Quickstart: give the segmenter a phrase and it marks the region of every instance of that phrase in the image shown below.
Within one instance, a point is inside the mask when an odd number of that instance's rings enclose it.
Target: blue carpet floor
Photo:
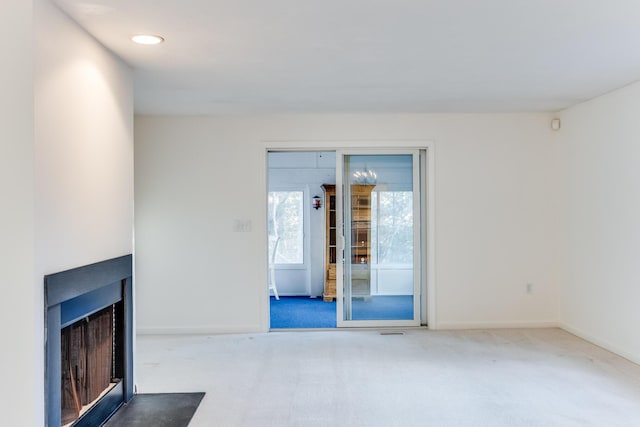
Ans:
[[[281,297],[277,300],[272,296],[270,300],[271,328],[336,328],[336,302],[324,302],[322,297],[312,298],[306,297]]]
[[[413,296],[375,296],[363,299],[354,298],[352,304],[353,320],[408,320],[413,319]]]
[[[280,301],[271,296],[270,304],[271,328],[336,328],[336,302],[324,302],[322,298],[296,297],[280,297]],[[413,296],[375,296],[366,299],[354,298],[353,303],[353,320],[407,320],[413,318]]]

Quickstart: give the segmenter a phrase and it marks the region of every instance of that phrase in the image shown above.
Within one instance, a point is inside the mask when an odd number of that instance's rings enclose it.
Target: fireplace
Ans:
[[[132,314],[132,255],[120,257],[45,276],[45,323],[46,333],[45,384],[46,426],[55,427],[70,425],[76,427],[100,425],[122,405],[133,397]]]

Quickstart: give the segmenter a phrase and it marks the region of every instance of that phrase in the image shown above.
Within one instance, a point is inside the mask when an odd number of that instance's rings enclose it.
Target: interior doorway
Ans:
[[[271,329],[292,328],[307,328],[419,326],[426,317],[427,244],[426,173],[426,150],[360,150],[327,151],[271,151],[267,152],[268,178],[269,306]]]
[[[323,184],[331,183],[335,185],[336,169],[335,151],[272,151],[267,153],[268,179],[267,215],[269,252],[269,258],[270,328],[336,328],[336,300],[324,302],[323,298],[325,274],[324,266],[325,214]]]

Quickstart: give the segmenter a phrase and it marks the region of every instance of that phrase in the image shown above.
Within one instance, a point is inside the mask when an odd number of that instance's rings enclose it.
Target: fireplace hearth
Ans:
[[[132,313],[132,255],[121,257],[45,276],[46,339],[45,394],[46,415],[45,425],[51,427],[70,425],[76,427],[101,425],[123,404],[133,398]]]

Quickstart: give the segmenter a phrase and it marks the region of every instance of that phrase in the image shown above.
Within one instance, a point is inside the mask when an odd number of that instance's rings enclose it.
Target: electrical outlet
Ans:
[[[533,284],[531,283],[527,283],[526,286],[526,292],[527,294],[531,294],[533,291]]]

